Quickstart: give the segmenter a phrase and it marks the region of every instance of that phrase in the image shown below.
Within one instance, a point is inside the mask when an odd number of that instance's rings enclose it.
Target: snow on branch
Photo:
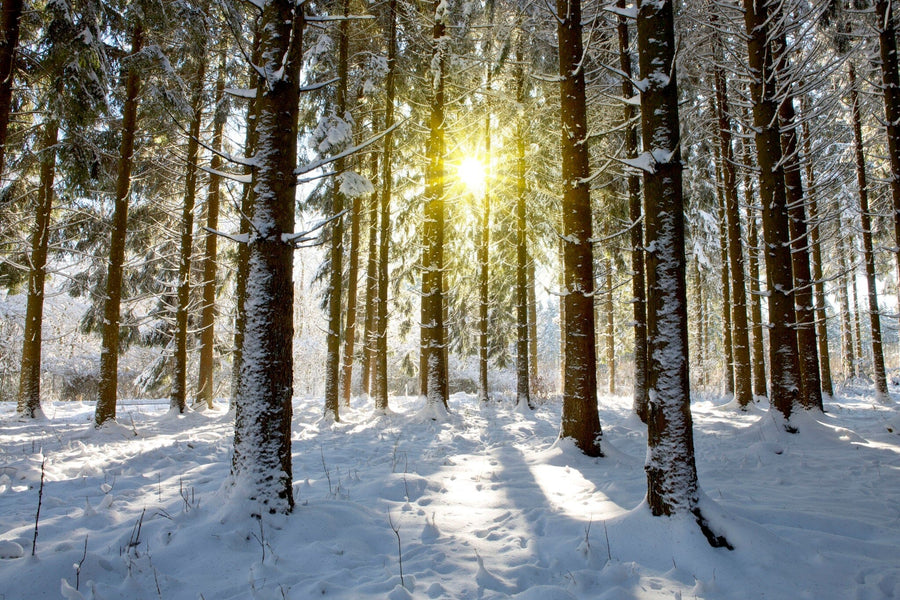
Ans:
[[[395,124],[389,128],[371,137],[358,145],[349,148],[335,155],[315,160],[297,168],[294,172],[295,175],[303,175],[337,160],[351,155],[371,145],[406,122],[406,119]]]

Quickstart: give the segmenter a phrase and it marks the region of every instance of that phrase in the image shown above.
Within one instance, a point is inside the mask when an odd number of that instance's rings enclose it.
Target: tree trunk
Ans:
[[[562,208],[565,288],[562,293],[565,309],[565,377],[560,438],[573,438],[578,447],[589,456],[601,456],[600,440],[601,434],[597,402],[596,361],[591,205],[589,183],[589,163],[581,14],[581,0],[556,0],[561,110]]]
[[[345,200],[336,176],[332,181],[331,245],[330,249],[329,286],[326,292],[328,321],[327,329],[325,376],[325,396],[324,415],[336,421],[340,421],[340,395],[342,327],[344,219],[342,215],[345,207]],[[348,67],[349,55],[349,19],[340,21],[339,34],[338,83],[334,108],[335,116],[343,119],[347,108]],[[339,158],[334,163],[336,173],[343,173],[346,165],[345,158]],[[344,16],[349,16],[349,0],[341,0],[341,9]]]
[[[827,319],[820,237],[820,221],[812,157],[812,148],[808,120],[802,117],[801,121],[803,145],[805,160],[804,164],[807,181],[807,201],[809,224],[810,255],[813,281],[813,297],[819,360],[819,371],[822,394],[830,398],[834,395],[831,371],[827,324]],[[807,96],[802,96],[801,104],[804,117],[809,113],[806,103]]]
[[[40,180],[35,208],[35,220],[31,243],[31,254],[29,258],[29,281],[21,363],[20,380],[17,402],[17,414],[29,418],[38,418],[42,416],[40,395],[41,377],[41,352],[44,293],[51,218],[54,190],[55,165],[56,161],[59,123],[53,118],[44,123],[42,145],[40,157]]]
[[[783,157],[786,198],[788,204],[792,267],[794,279],[794,290],[801,385],[801,404],[807,409],[823,410],[819,370],[818,349],[815,330],[815,315],[813,301],[813,283],[809,260],[805,196],[802,183],[793,96],[790,91],[779,107],[779,118],[782,130],[781,140]],[[786,44],[783,40],[775,44],[776,48],[784,48]]]
[[[191,257],[193,249],[193,236],[194,210],[196,195],[199,147],[199,138],[203,112],[203,89],[205,81],[206,52],[204,47],[199,60],[193,92],[192,105],[193,114],[189,131],[184,198],[181,220],[180,249],[177,285],[177,303],[175,319],[175,350],[173,358],[172,388],[170,398],[170,409],[182,414],[186,408],[187,387],[186,383],[187,367],[188,317],[190,294]]]
[[[517,392],[516,405],[532,408],[530,367],[529,328],[530,321],[529,308],[529,264],[527,246],[527,220],[526,207],[527,193],[525,148],[527,125],[525,109],[525,76],[523,64],[523,43],[524,31],[519,27],[516,43],[516,101],[518,105],[516,124],[516,206],[515,210],[516,226],[516,311],[517,323],[516,356]]]
[[[749,337],[748,333],[746,288],[742,242],[743,238],[741,226],[734,152],[732,143],[731,120],[728,104],[727,83],[722,69],[716,65],[714,76],[716,92],[716,104],[720,146],[721,170],[723,177],[726,222],[727,230],[727,253],[729,266],[731,293],[732,350],[734,377],[734,396],[740,407],[745,411],[752,401],[752,387]]]
[[[95,412],[95,426],[99,427],[116,416],[120,306],[127,225],[128,198],[130,194],[131,176],[137,116],[138,95],[140,87],[139,73],[133,68],[127,73],[122,121],[122,133],[117,174],[116,191],[107,272],[106,291],[101,349],[98,397]],[[141,52],[143,38],[143,26],[138,22],[133,26],[131,34],[131,57]]]
[[[882,335],[876,281],[875,259],[872,236],[872,228],[868,197],[868,187],[866,175],[860,112],[856,82],[855,68],[851,62],[849,70],[850,96],[854,135],[854,151],[855,155],[864,261],[867,280],[868,298],[872,344],[873,367],[875,382],[876,400],[884,402],[889,400],[883,351]]]
[[[366,399],[374,395],[374,363],[377,343],[376,318],[378,298],[378,278],[377,274],[378,264],[378,204],[379,194],[375,191],[369,196],[368,210],[368,232],[366,278],[365,291],[366,295],[364,325],[364,355],[361,367],[361,381],[362,393]],[[372,181],[376,181],[378,170],[378,153],[372,153]]]
[[[392,167],[393,137],[395,90],[397,43],[397,0],[388,0],[389,23],[389,32],[386,82],[385,125],[387,132],[383,140],[382,178],[378,276],[378,306],[376,314],[377,347],[375,354],[374,393],[376,412],[388,412],[387,335],[389,256],[391,230],[390,209],[392,190]]]
[[[722,160],[720,155],[719,146],[715,146],[714,156],[716,176],[715,185],[716,189],[718,220],[719,224],[720,278],[722,293],[722,316],[724,368],[724,391],[726,395],[734,396],[734,360],[732,332],[733,328],[732,322],[731,277],[728,255],[728,235],[726,218],[726,208],[722,182],[721,166]]]
[[[613,261],[608,258],[605,260],[606,274],[606,290],[604,294],[605,322],[605,334],[606,342],[605,347],[606,353],[607,373],[608,377],[607,384],[607,390],[610,395],[616,395],[615,332],[614,297]]]
[[[748,246],[750,305],[750,309],[752,336],[752,352],[753,393],[756,398],[764,398],[768,396],[767,387],[767,378],[764,354],[764,329],[762,319],[760,281],[760,257],[756,211],[751,168],[753,164],[748,141],[742,137],[741,141],[742,151],[742,161],[745,167],[744,184],[744,200],[747,207],[746,213],[748,224]],[[749,120],[744,108],[743,120],[746,124]]]
[[[270,512],[289,512],[293,507],[291,456],[293,300],[293,243],[289,238],[294,232],[295,176],[303,29],[305,22],[302,9],[291,0],[270,0],[263,8],[260,18],[261,75],[257,84],[258,121],[256,125],[258,144],[252,180],[256,195],[251,234],[248,243],[249,251],[245,306],[245,322],[240,394],[235,398],[235,425],[232,473],[236,488]]]
[[[842,345],[842,359],[845,379],[855,378],[857,374],[857,362],[854,356],[853,332],[851,318],[848,274],[852,276],[848,265],[846,248],[843,233],[844,229],[843,219],[839,214],[839,230],[837,238],[840,265],[839,286],[839,292],[841,319]]]
[[[359,260],[360,221],[362,217],[362,198],[357,196],[353,199],[351,214],[350,252],[348,264],[347,303],[347,316],[344,335],[344,352],[342,364],[341,393],[343,406],[349,407],[352,388],[352,372],[354,359],[357,313],[357,300]]]
[[[14,78],[16,53],[18,46],[21,14],[23,9],[23,0],[3,0],[0,15],[0,28],[2,28],[2,38],[0,38],[0,175],[5,174],[5,150],[7,139],[8,125],[12,102],[12,93]]]
[[[685,245],[677,81],[674,62],[676,47],[671,0],[638,0],[637,37],[641,80],[647,83],[641,94],[641,113],[643,148],[652,158],[653,167],[643,173],[647,244],[648,322],[649,364],[648,450],[645,467],[647,478],[647,502],[654,516],[692,513],[712,546],[728,546],[727,541],[710,530],[699,508],[699,490],[694,455],[690,393]]]
[[[439,0],[434,0],[434,11],[431,114],[429,123],[430,131],[426,154],[429,162],[426,177],[423,236],[423,261],[421,319],[422,346],[421,351],[425,372],[427,405],[433,408],[442,407],[447,408],[448,386],[444,285],[444,230],[445,208],[444,204],[445,146],[444,99],[445,71],[449,61],[449,41],[446,37],[448,16],[446,3]]]
[[[642,201],[640,186],[640,175],[632,171],[627,178],[627,189],[629,209],[632,280],[632,296],[634,347],[634,375],[633,406],[635,412],[643,422],[647,421],[648,388],[647,383],[647,336],[646,291],[643,245]],[[633,72],[627,18],[620,14],[617,18],[620,69],[625,76],[622,79],[622,98],[629,99],[634,96],[632,77]],[[626,128],[624,153],[627,159],[636,158],[638,153],[637,128],[634,121],[637,116],[635,106],[626,101],[623,105],[623,123]],[[617,0],[617,8],[623,10],[627,7],[625,0]]]
[[[879,34],[879,44],[882,79],[882,91],[885,110],[885,120],[890,168],[889,180],[892,198],[893,218],[895,233],[895,245],[900,248],[900,73],[898,73],[898,65],[895,17],[893,13],[892,0],[875,0],[876,28]],[[897,254],[897,267],[900,274],[900,254]]]
[[[215,173],[221,168],[222,161],[220,155],[223,139],[223,129],[228,116],[224,101],[226,61],[227,55],[223,44],[220,56],[220,62],[215,91],[212,145],[212,150],[206,207],[207,217],[203,263],[202,304],[200,326],[200,340],[197,393],[195,399],[195,407],[204,405],[209,409],[213,408],[216,299],[218,221],[221,192],[220,184],[221,177]]]
[[[537,319],[536,284],[535,271],[535,264],[533,256],[529,253],[527,258],[528,264],[527,270],[528,276],[528,286],[527,290],[528,296],[528,349],[529,357],[528,361],[529,369],[529,396],[531,397],[539,390],[538,383],[538,352]]]
[[[235,318],[233,342],[232,379],[232,398],[238,397],[243,383],[241,379],[242,353],[245,324],[244,299],[246,295],[249,249],[248,245],[242,243],[237,246],[235,285]],[[252,161],[258,145],[259,102],[255,98],[249,101],[247,109],[247,121],[244,156],[248,162]],[[251,182],[243,186],[241,199],[239,232],[242,237],[248,236],[250,231],[250,222],[254,212],[256,193]],[[256,65],[261,64],[260,29],[257,25],[254,35],[249,77],[250,81],[257,81]],[[251,176],[253,170],[248,166],[246,176]]]
[[[767,21],[769,1],[765,0],[743,0],[748,49],[748,62],[752,75],[750,84],[753,108],[757,160],[760,170],[759,184],[762,206],[770,329],[769,357],[771,377],[770,404],[784,417],[786,430],[795,431],[788,421],[795,406],[799,403],[801,382],[795,321],[789,229],[776,101],[774,97],[772,54],[769,50]]]
[[[699,265],[699,261],[696,257],[692,262],[693,266],[694,286],[696,291],[697,317],[696,321],[697,327],[695,335],[695,344],[697,351],[696,363],[699,367],[700,373],[698,384],[702,387],[706,385],[705,345],[705,327],[707,315],[706,304],[703,292],[703,287],[702,278]]]

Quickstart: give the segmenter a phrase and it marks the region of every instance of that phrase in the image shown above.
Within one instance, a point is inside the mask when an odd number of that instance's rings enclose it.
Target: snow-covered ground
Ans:
[[[131,402],[119,407],[119,425],[95,432],[92,404],[72,402],[45,405],[47,420],[28,424],[15,420],[11,404],[0,405],[0,557],[0,598],[191,599],[297,599],[516,598],[527,600],[666,598],[864,600],[900,597],[900,407],[873,405],[871,393],[845,390],[818,420],[802,415],[797,436],[780,431],[762,408],[743,415],[708,400],[694,402],[695,440],[704,511],[712,524],[736,549],[712,549],[691,519],[652,517],[643,501],[646,436],[626,397],[601,398],[605,458],[585,458],[568,444],[556,442],[560,407],[551,401],[532,413],[516,412],[508,401],[483,405],[460,393],[451,399],[452,416],[442,423],[416,417],[422,405],[417,398],[391,398],[395,415],[378,419],[358,400],[339,425],[322,421],[320,400],[296,400],[293,443],[296,510],[289,516],[265,515],[259,522],[226,493],[232,426],[224,405],[212,411],[170,416],[163,402]],[[43,461],[45,477],[35,557],[31,553]]]

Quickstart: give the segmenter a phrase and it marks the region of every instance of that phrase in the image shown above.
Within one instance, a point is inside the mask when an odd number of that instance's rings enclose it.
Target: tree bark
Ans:
[[[848,265],[846,247],[842,232],[844,231],[843,218],[839,216],[839,233],[837,237],[840,266],[839,283],[839,295],[841,318],[842,346],[842,359],[845,379],[855,378],[857,374],[857,362],[854,355],[854,345],[851,318],[848,274],[852,275]]]
[[[591,207],[589,183],[589,163],[581,14],[581,0],[556,0],[561,110],[562,210],[565,288],[563,294],[565,309],[565,375],[560,438],[573,438],[576,445],[588,456],[602,456],[600,444],[601,431],[597,403],[595,326]]]
[[[864,263],[866,272],[872,346],[873,366],[875,382],[876,400],[884,402],[889,400],[883,351],[882,335],[876,281],[875,259],[873,246],[871,218],[868,197],[868,187],[865,166],[865,161],[855,69],[851,62],[849,69],[850,97],[854,136],[854,151],[855,157]]]
[[[345,198],[340,189],[337,177],[332,180],[331,234],[329,284],[326,294],[328,322],[327,327],[325,375],[325,396],[324,415],[336,421],[340,421],[340,393],[342,325],[344,230],[344,219],[342,215],[345,207]],[[337,118],[343,118],[347,109],[348,68],[349,54],[349,19],[340,21],[339,33],[338,82],[334,110]],[[343,173],[346,165],[345,158],[340,158],[334,162],[336,173]],[[341,10],[345,17],[349,15],[349,0],[341,0]]]
[[[692,513],[712,546],[728,546],[727,541],[711,532],[699,508],[699,490],[694,455],[690,393],[685,245],[677,81],[674,61],[676,48],[671,0],[638,0],[637,35],[641,79],[647,84],[641,94],[641,114],[643,149],[651,158],[652,169],[644,170],[643,181],[647,244],[646,254],[649,358],[648,373],[649,392],[647,474],[647,502],[654,516]]]
[[[362,217],[362,199],[357,196],[352,200],[350,243],[350,254],[348,258],[347,301],[347,315],[344,336],[344,351],[342,363],[341,393],[343,406],[349,407],[352,388],[352,374],[354,358],[357,314],[357,298],[359,267],[359,255],[360,221]]]
[[[893,12],[893,0],[875,0],[876,26],[879,36],[879,45],[882,80],[882,90],[885,113],[885,125],[887,137],[890,168],[889,180],[892,200],[894,230],[895,228],[895,245],[900,249],[900,73],[898,73],[898,64],[895,16]],[[900,274],[900,254],[895,251],[898,271]]]
[[[385,125],[387,132],[383,140],[382,175],[380,230],[378,266],[378,306],[376,314],[377,345],[375,355],[374,393],[375,397],[375,411],[380,412],[388,412],[388,380],[387,361],[388,347],[387,343],[389,254],[391,231],[390,210],[393,176],[392,171],[393,137],[395,90],[397,46],[397,0],[388,0],[389,22],[390,20],[387,61],[388,69],[386,76]]]
[[[788,422],[795,406],[799,403],[801,382],[796,331],[794,327],[796,319],[794,302],[789,229],[776,101],[774,97],[772,54],[769,47],[767,22],[769,1],[765,0],[743,0],[744,14],[748,48],[748,63],[751,70],[750,84],[753,108],[757,160],[760,170],[759,182],[762,206],[769,316],[769,357],[771,378],[770,403],[785,419],[785,429],[795,431]]]
[[[249,249],[248,245],[242,243],[237,246],[235,285],[235,318],[233,342],[232,377],[232,388],[231,393],[233,398],[239,397],[242,384],[241,375],[243,359],[242,351],[245,325],[244,299],[246,295]],[[255,98],[249,101],[247,109],[247,123],[244,148],[245,159],[250,162],[255,155],[258,144],[259,103]],[[239,232],[242,237],[248,236],[250,231],[250,222],[254,212],[256,193],[251,182],[243,186],[241,199]],[[258,25],[254,33],[249,80],[257,81],[255,66],[261,64],[260,30]],[[252,169],[248,166],[246,176],[252,176]]]
[[[719,225],[720,283],[722,291],[722,322],[724,369],[724,391],[726,395],[733,396],[735,391],[734,380],[734,358],[732,333],[733,329],[732,319],[731,278],[728,249],[728,236],[725,198],[723,192],[721,160],[719,146],[715,146],[714,155],[716,178],[715,184],[717,201],[717,213]]]
[[[122,133],[118,165],[113,218],[107,269],[106,294],[104,305],[104,316],[101,348],[98,398],[95,411],[95,426],[99,427],[108,421],[115,419],[116,415],[120,309],[127,224],[128,200],[130,193],[134,146],[137,118],[138,95],[140,87],[140,77],[136,69],[132,68],[127,72],[122,121]],[[143,27],[139,21],[131,29],[131,56],[135,55],[141,51],[143,40]]]
[[[302,39],[305,21],[301,7],[291,0],[269,0],[262,10],[260,18],[260,76],[257,83],[258,141],[252,181],[256,196],[251,232],[247,244],[249,249],[241,371],[242,384],[235,402],[235,425],[232,473],[236,488],[270,512],[289,512],[293,507],[291,456],[293,300],[293,250],[294,216],[300,77],[302,58]]]
[[[3,34],[0,40],[0,177],[5,173],[5,151],[7,140],[9,118],[12,102],[12,93],[15,69],[15,59],[19,41],[20,21],[23,8],[23,0],[3,0],[0,10],[0,28]]]
[[[205,404],[207,408],[213,408],[216,299],[218,221],[221,193],[221,177],[215,173],[221,169],[222,161],[220,155],[223,139],[223,129],[228,116],[224,103],[226,60],[227,55],[223,44],[220,56],[220,65],[216,84],[211,159],[206,208],[207,216],[203,263],[202,304],[200,327],[200,343],[197,393],[195,399],[195,406],[201,406]]]
[[[52,118],[44,123],[42,145],[40,157],[40,180],[35,208],[35,219],[31,242],[31,253],[29,259],[29,280],[21,363],[20,380],[17,402],[17,415],[32,418],[41,418],[41,360],[42,324],[46,270],[49,242],[50,224],[54,193],[54,184],[59,124],[57,120]]]
[[[179,263],[177,283],[177,304],[175,318],[175,348],[173,359],[172,387],[170,398],[170,410],[184,413],[187,402],[187,366],[188,320],[191,286],[190,280],[191,270],[191,257],[193,249],[193,237],[194,211],[196,195],[199,147],[199,138],[203,112],[203,89],[205,81],[206,59],[206,49],[204,44],[198,64],[191,103],[193,112],[188,139],[184,202],[182,207]]]
[[[379,195],[377,191],[373,191],[369,198],[368,207],[368,231],[366,277],[365,291],[366,295],[364,325],[364,355],[361,367],[361,381],[362,393],[366,399],[374,395],[374,364],[377,342],[376,326],[378,295],[378,205]],[[372,153],[372,181],[376,181],[378,170],[378,153]]]
[[[516,349],[516,370],[517,388],[516,405],[533,408],[531,400],[531,360],[529,344],[530,325],[529,302],[529,260],[527,248],[527,221],[526,202],[527,198],[526,159],[525,153],[527,125],[525,107],[525,74],[523,64],[523,41],[524,33],[520,24],[516,41],[516,67],[515,72],[517,109],[516,126],[516,203],[515,207],[516,229],[516,318],[517,326]]]
[[[647,334],[646,291],[643,245],[642,201],[640,186],[640,175],[636,172],[630,172],[627,177],[627,190],[629,210],[632,281],[632,297],[634,348],[634,376],[633,405],[635,412],[643,422],[647,421],[648,388],[647,383]],[[628,23],[626,17],[620,14],[617,18],[620,69],[624,75],[622,79],[622,98],[629,99],[634,96],[632,60],[630,50]],[[626,101],[623,105],[623,124],[626,128],[624,153],[627,159],[636,158],[638,153],[636,118],[637,114],[635,106]],[[625,0],[617,0],[617,8],[623,10],[627,7]]]
[[[747,314],[746,288],[742,242],[743,238],[741,226],[734,152],[732,143],[731,120],[728,104],[727,84],[724,73],[720,67],[716,65],[714,72],[721,166],[723,178],[726,223],[727,229],[727,252],[729,267],[731,294],[732,351],[734,378],[734,396],[740,407],[745,411],[752,401],[752,385]]]
[[[753,393],[756,398],[768,398],[766,369],[764,347],[764,329],[762,319],[760,281],[760,267],[758,231],[753,184],[751,170],[753,163],[748,141],[742,137],[741,141],[742,153],[742,161],[745,167],[744,182],[744,200],[747,207],[746,214],[748,225],[748,251],[749,273],[750,309],[752,336],[752,354]],[[744,108],[742,117],[743,123],[749,123],[749,118]]]
[[[812,145],[807,116],[806,95],[800,99],[804,118],[801,119],[803,150],[805,158],[804,165],[807,182],[807,201],[809,224],[810,262],[813,280],[813,298],[816,329],[816,337],[818,342],[819,370],[822,394],[830,398],[834,395],[831,371],[827,324],[827,319],[820,234],[820,221],[812,157]]]

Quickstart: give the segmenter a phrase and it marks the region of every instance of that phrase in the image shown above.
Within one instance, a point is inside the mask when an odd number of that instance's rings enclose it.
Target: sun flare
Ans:
[[[469,191],[477,195],[481,193],[485,187],[486,175],[484,166],[477,158],[469,156],[463,159],[458,166],[458,176],[460,181],[467,187]]]

